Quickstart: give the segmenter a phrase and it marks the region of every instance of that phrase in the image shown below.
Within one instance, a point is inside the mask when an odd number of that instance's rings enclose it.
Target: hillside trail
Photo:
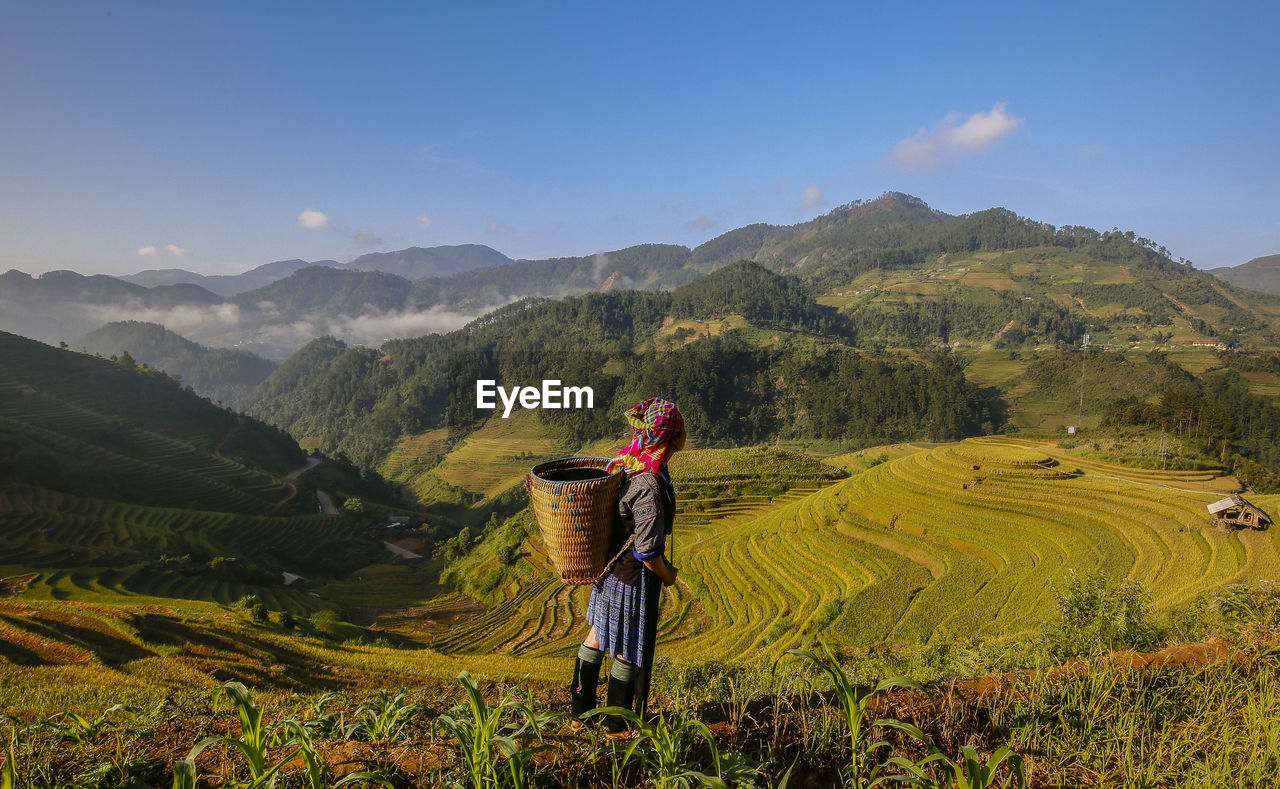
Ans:
[[[306,465],[287,473],[282,479],[283,483],[288,487],[289,493],[275,505],[278,507],[282,506],[292,500],[297,494],[297,487],[294,481],[303,474],[321,464],[322,460],[318,458],[309,457]],[[321,511],[326,512],[323,507],[323,502],[321,502]]]
[[[246,423],[245,419],[241,416],[237,416],[235,425],[225,433],[214,448],[213,454],[218,457],[223,457],[222,449],[229,439],[236,433],[243,429]]]
[[[317,496],[322,513],[327,514],[339,514],[329,495],[323,491],[317,490]]]

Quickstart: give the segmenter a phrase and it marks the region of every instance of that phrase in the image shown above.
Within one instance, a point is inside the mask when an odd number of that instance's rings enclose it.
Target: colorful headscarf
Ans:
[[[660,473],[668,448],[668,443],[683,431],[684,423],[682,415],[674,403],[658,398],[651,398],[628,410],[625,415],[634,431],[633,439],[629,446],[610,462],[608,469],[611,473],[621,466],[628,474],[644,471]]]

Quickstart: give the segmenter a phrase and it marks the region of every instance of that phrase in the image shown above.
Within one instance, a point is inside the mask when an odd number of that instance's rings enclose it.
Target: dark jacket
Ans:
[[[672,531],[675,512],[675,496],[673,486],[661,476],[650,472],[641,472],[629,476],[621,484],[618,505],[618,527],[615,532],[611,555],[616,554],[622,547],[628,537],[634,535],[635,539],[631,548],[621,556],[612,573],[621,581],[630,585],[638,584],[644,561],[664,554],[667,535]]]

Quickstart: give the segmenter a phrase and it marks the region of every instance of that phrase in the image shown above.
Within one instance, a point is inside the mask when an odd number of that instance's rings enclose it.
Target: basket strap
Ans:
[[[611,572],[623,555],[632,547],[634,540],[634,535],[631,535],[626,541],[617,554],[608,562],[595,581],[595,585],[598,586],[603,583],[606,578]]]

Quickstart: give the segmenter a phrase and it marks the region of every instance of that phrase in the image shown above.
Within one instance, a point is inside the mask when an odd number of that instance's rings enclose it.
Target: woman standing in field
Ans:
[[[618,509],[619,529],[613,551],[622,553],[604,579],[592,591],[586,617],[591,628],[578,653],[571,687],[573,715],[577,716],[597,706],[596,691],[604,655],[613,655],[606,706],[633,707],[643,716],[647,704],[662,587],[676,583],[677,569],[666,560],[666,535],[671,532],[675,513],[675,496],[667,466],[668,459],[685,445],[684,420],[674,403],[653,397],[625,412],[634,432],[632,443],[609,464],[609,471],[621,469],[625,474],[620,490]],[[626,730],[623,720],[606,717],[605,725],[612,733]]]

